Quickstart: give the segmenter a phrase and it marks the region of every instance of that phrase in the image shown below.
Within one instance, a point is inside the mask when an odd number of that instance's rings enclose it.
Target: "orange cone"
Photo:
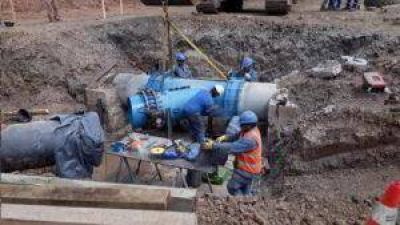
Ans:
[[[387,188],[384,194],[380,199],[377,205],[374,207],[371,218],[367,221],[366,225],[395,225],[397,217],[398,209],[400,206],[400,181],[395,181]]]

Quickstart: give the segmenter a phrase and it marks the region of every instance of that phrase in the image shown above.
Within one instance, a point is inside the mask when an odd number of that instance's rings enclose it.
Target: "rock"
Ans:
[[[365,72],[368,68],[368,61],[365,59],[361,58],[357,58],[350,56],[342,56],[341,58],[344,64],[343,68],[348,71],[353,72]]]
[[[367,199],[364,200],[364,205],[365,203],[368,207],[372,207],[373,205],[371,200]]]
[[[300,225],[312,225],[314,220],[315,219],[311,216],[306,216],[305,218],[304,216],[300,222]]]
[[[329,79],[337,77],[343,71],[342,66],[340,62],[336,60],[327,60],[324,62],[319,64],[315,67],[313,68],[309,71],[309,75],[312,77],[325,79]]]
[[[329,105],[323,109],[324,114],[328,114],[333,112],[336,108],[336,106],[334,105]]]
[[[351,201],[355,204],[359,204],[360,201],[358,197],[354,195],[351,196]]]
[[[120,102],[115,89],[106,89],[102,88],[94,89],[90,89],[86,88],[85,91],[85,104],[90,111],[94,111],[98,113],[103,124],[105,128],[108,132],[113,132],[117,130],[122,128],[128,124],[127,121],[126,114],[122,107],[120,106]]]
[[[339,219],[337,221],[336,219],[333,223],[333,225],[346,225],[347,224],[346,221]]]

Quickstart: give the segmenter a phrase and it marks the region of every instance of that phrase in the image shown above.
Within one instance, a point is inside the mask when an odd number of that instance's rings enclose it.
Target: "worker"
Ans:
[[[208,140],[202,144],[202,149],[216,151],[216,154],[235,154],[234,169],[232,177],[229,181],[227,186],[228,192],[232,195],[247,195],[251,194],[253,190],[251,190],[252,183],[255,178],[260,175],[262,168],[262,144],[260,131],[257,126],[257,117],[255,113],[251,111],[245,111],[240,115],[239,119],[241,130],[239,134],[234,136],[226,135],[217,138],[216,142]]]
[[[216,85],[209,91],[205,90],[201,90],[184,105],[183,109],[183,113],[184,117],[188,120],[189,124],[187,124],[189,130],[194,140],[195,141],[201,143],[205,141],[205,126],[202,119],[202,116],[215,116],[219,114],[222,114],[220,109],[218,107],[214,102],[214,98],[220,96],[224,93],[224,87],[221,85]]]
[[[184,53],[178,52],[176,55],[176,64],[173,69],[173,71],[172,71],[174,76],[182,78],[192,78],[192,74],[191,71],[186,63],[185,63],[187,59],[186,55]]]
[[[254,68],[254,61],[252,58],[248,57],[244,57],[241,62],[239,72],[231,72],[228,76],[232,79],[240,79],[244,78],[245,81],[257,81],[257,73]]]

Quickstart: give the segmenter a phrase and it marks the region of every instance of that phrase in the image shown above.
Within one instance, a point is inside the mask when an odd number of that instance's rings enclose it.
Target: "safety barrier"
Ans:
[[[398,211],[400,204],[400,181],[396,181],[389,185],[389,186],[386,190],[383,196],[382,195],[377,204],[374,208],[371,216],[367,221],[366,225],[395,225],[396,223]]]

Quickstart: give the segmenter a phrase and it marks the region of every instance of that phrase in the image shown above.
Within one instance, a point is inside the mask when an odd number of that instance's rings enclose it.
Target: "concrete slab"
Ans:
[[[0,184],[1,199],[2,203],[23,204],[54,205],[85,207],[120,208],[121,209],[142,209],[165,210],[167,209],[170,195],[170,191],[166,190],[154,189],[151,190],[142,188],[90,187],[83,187],[63,185],[56,185],[52,184],[44,185],[35,185],[29,184],[25,185],[13,184]]]
[[[161,225],[197,225],[197,216],[193,213],[174,212],[166,211],[140,210],[116,209],[90,208],[72,207],[47,206],[35,205],[26,205],[4,204],[2,206],[2,219],[9,220],[14,220],[24,222],[44,222],[40,224],[71,224],[120,225]],[[20,225],[14,223],[13,225]]]
[[[168,204],[168,210],[177,211],[182,211],[191,212],[194,210],[195,198],[198,190],[194,189],[174,188],[161,186],[139,185],[128,184],[124,184],[101,182],[92,181],[84,180],[76,180],[53,177],[30,176],[24,175],[10,174],[2,173],[0,176],[0,183],[21,184],[59,184],[67,186],[88,187],[103,187],[126,188],[140,188],[152,190],[153,189],[159,189],[166,190],[170,191],[170,201]]]

